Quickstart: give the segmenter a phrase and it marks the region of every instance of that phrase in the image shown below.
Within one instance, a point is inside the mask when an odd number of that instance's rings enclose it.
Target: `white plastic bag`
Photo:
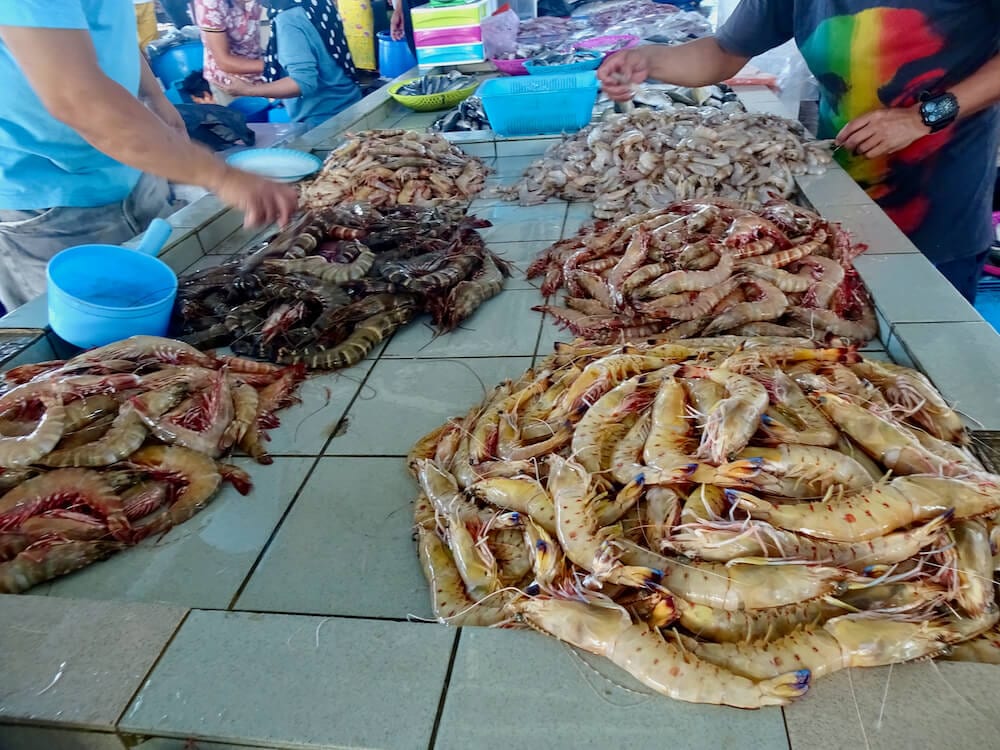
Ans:
[[[482,20],[482,35],[484,48],[487,59],[495,59],[514,52],[517,47],[517,40],[520,21],[518,14],[508,7],[508,9]]]

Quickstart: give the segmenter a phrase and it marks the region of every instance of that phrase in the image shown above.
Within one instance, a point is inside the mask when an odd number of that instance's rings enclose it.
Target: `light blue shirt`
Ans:
[[[314,127],[362,98],[360,89],[344,70],[329,54],[317,30],[309,20],[305,10],[300,7],[294,7],[277,14],[275,21],[279,62],[286,72],[300,87],[301,97],[285,100],[290,119],[296,122],[303,122]]]
[[[51,116],[32,89],[6,46],[0,42],[0,210],[31,210],[62,206],[84,207],[105,205],[123,200],[137,183],[140,173],[115,161],[92,147],[72,129]],[[91,34],[100,67],[106,75],[134,95],[138,93],[140,77],[139,53],[134,8],[132,0],[0,0],[0,26],[87,30]],[[52,49],[51,54],[57,58],[60,50]]]

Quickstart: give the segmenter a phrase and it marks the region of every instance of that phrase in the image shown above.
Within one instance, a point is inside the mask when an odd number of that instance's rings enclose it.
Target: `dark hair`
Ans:
[[[180,87],[181,91],[191,97],[197,96],[203,97],[211,93],[211,89],[209,84],[203,76],[203,70],[197,70],[185,77]]]

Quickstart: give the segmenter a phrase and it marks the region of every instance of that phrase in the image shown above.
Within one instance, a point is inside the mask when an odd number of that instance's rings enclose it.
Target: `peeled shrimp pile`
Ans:
[[[665,206],[676,200],[706,197],[734,199],[766,200],[773,192],[788,198],[793,192],[795,175],[822,174],[832,159],[827,142],[809,141],[800,123],[772,115],[744,113],[728,114],[714,107],[686,107],[671,111],[638,109],[629,114],[614,115],[588,127],[548,151],[542,159],[531,166],[517,185],[499,190],[508,200],[518,200],[523,205],[539,204],[550,197],[594,202],[594,217],[610,219]]]
[[[284,364],[302,363],[313,369],[336,369],[351,366],[364,358],[373,347],[422,312],[430,313],[439,333],[453,330],[485,301],[502,290],[510,265],[488,250],[476,229],[490,224],[465,215],[463,204],[450,204],[431,209],[397,206],[379,210],[369,206],[349,206],[308,213],[258,251],[182,278],[177,303],[178,330],[185,341],[200,347],[229,345],[236,352]]]
[[[244,495],[251,491],[250,477],[241,469],[217,460],[237,446],[261,463],[272,463],[264,447],[264,430],[278,425],[277,411],[293,402],[295,389],[305,375],[302,367],[280,368],[234,357],[213,357],[178,341],[153,337],[135,337],[78,355],[74,359],[21,366],[3,374],[8,389],[0,398],[0,593],[19,593],[45,581],[73,571],[184,522],[209,503],[225,480]]]
[[[469,199],[482,190],[488,170],[480,160],[466,154],[439,135],[405,130],[377,130],[363,132],[349,137],[345,143],[330,154],[317,178],[303,190],[302,201],[308,209],[323,209],[337,206],[344,202],[365,202],[377,206],[405,204],[428,206],[440,201]]]
[[[421,490],[415,506],[417,541],[437,620],[452,625],[523,624],[611,660],[651,688],[676,699],[752,708],[785,704],[806,691],[811,679],[848,667],[878,666],[954,652],[954,658],[1000,661],[994,582],[1000,476],[987,473],[965,446],[969,439],[959,418],[924,376],[910,369],[860,357],[850,348],[816,348],[807,340],[723,337],[637,346],[563,345],[518,381],[499,384],[482,403],[419,440],[407,460]]]
[[[585,227],[576,238],[560,241],[543,252],[528,268],[528,278],[545,275],[542,291],[549,296],[562,286],[568,291],[561,305],[539,306],[578,336],[600,341],[630,340],[665,331],[675,339],[730,333],[749,335],[805,336],[823,341],[836,338],[862,344],[877,335],[877,320],[869,296],[849,261],[864,247],[853,245],[845,231],[811,212],[781,199],[774,199],[755,211],[719,200],[685,201],[609,224]]]

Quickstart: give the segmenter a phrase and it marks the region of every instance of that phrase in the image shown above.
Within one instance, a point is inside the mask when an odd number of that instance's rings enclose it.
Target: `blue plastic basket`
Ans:
[[[579,52],[585,52],[593,55],[592,59],[583,60],[573,63],[562,65],[536,65],[533,60],[529,60],[524,63],[524,67],[530,75],[539,75],[546,76],[585,72],[595,70],[599,67],[604,57],[602,53],[598,52],[592,52],[585,50],[579,50]]]
[[[578,131],[590,122],[598,91],[598,82],[595,72],[585,72],[567,75],[498,78],[485,81],[479,88],[479,94],[492,129],[501,136],[545,135]]]

